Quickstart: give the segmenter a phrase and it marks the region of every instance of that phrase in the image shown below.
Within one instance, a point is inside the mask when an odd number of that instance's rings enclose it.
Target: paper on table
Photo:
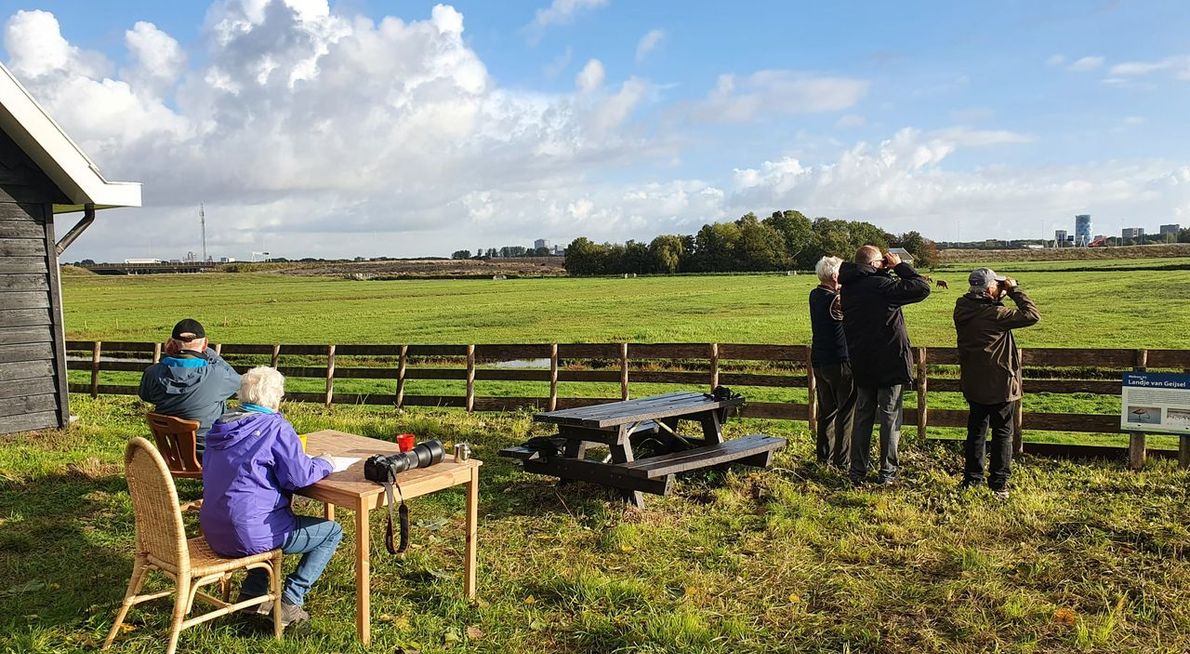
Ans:
[[[359,457],[347,457],[331,456],[333,463],[333,468],[332,472],[342,472],[355,463],[361,460]]]

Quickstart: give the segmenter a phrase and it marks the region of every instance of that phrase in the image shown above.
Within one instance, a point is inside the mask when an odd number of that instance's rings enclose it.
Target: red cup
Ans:
[[[415,435],[406,433],[408,434],[401,434],[397,436],[397,442],[400,452],[407,452],[413,449],[415,445]]]

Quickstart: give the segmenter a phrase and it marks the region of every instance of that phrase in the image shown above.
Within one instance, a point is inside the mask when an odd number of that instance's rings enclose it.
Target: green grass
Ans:
[[[817,282],[812,276],[756,275],[573,279],[377,281],[295,277],[273,273],[125,276],[65,276],[65,320],[68,339],[160,341],[180,316],[200,318],[214,341],[245,343],[439,343],[672,342],[807,343],[810,337],[806,296]],[[1190,271],[1057,272],[1035,269],[1043,264],[1025,262],[997,266],[998,271],[1018,276],[1038,305],[1044,319],[1038,326],[1018,332],[1020,346],[1163,348],[1190,348],[1190,331],[1176,326],[1190,324]],[[952,291],[937,290],[923,303],[906,308],[906,320],[915,346],[954,346],[952,314],[955,299],[965,290],[966,269],[935,273],[934,278],[949,281]]]
[[[558,487],[494,455],[497,449],[537,432],[526,414],[479,415],[447,410],[393,410],[296,405],[284,409],[299,431],[333,428],[384,438],[409,430],[424,438],[468,439],[482,460],[478,601],[461,596],[462,492],[456,489],[413,501],[414,549],[403,558],[389,557],[373,539],[373,652],[891,652],[1190,652],[1190,473],[1161,460],[1134,474],[1115,464],[1023,458],[1015,467],[1012,499],[1000,504],[984,491],[962,494],[955,489],[961,458],[952,446],[918,442],[907,432],[903,445],[903,486],[892,490],[848,489],[841,477],[813,466],[809,437],[800,423],[728,422],[728,436],[761,430],[792,439],[768,471],[745,469],[681,477],[673,497],[648,496],[645,510],[630,510],[592,486]],[[119,462],[126,439],[144,433],[141,404],[129,398],[75,399],[72,407],[81,419],[68,430],[0,437],[0,652],[92,652],[110,627],[132,563],[132,517]],[[229,618],[184,632],[180,652],[256,653],[363,652],[355,641],[350,534],[306,604],[315,621],[279,643]],[[135,609],[115,652],[161,652],[169,606],[160,600]],[[181,494],[194,498],[197,485],[185,483]],[[339,517],[353,534],[352,515]]]
[[[272,273],[115,277],[76,275],[64,277],[67,338],[148,341],[164,339],[177,318],[191,315],[203,321],[214,341],[249,343],[517,343],[634,341],[639,342],[715,342],[808,343],[810,335],[805,297],[817,281],[810,275],[730,275],[581,279],[370,281],[290,276]],[[1026,262],[994,264],[1001,272],[1018,276],[1038,304],[1044,318],[1038,326],[1016,332],[1021,347],[1190,348],[1190,331],[1176,326],[1190,324],[1190,271],[1145,270],[1112,273],[1111,267],[1171,265],[1188,259]],[[951,314],[971,263],[933,274],[953,285],[950,291],[938,289],[923,303],[906,308],[906,318],[914,345],[951,347],[955,343]],[[1114,414],[1119,412],[1119,396],[1028,394],[1025,411]],[[548,386],[540,382],[480,382],[476,383],[479,396],[547,396]],[[1124,445],[1126,436],[1052,432],[1026,434],[1030,441]],[[462,381],[410,380],[407,394],[463,396]],[[805,402],[805,389],[737,388],[753,401]],[[560,384],[562,397],[619,397],[617,384]],[[391,380],[338,380],[337,393],[392,394]],[[958,393],[930,393],[931,408],[967,408]],[[136,385],[139,374],[103,372],[100,382]],[[290,391],[321,392],[323,381],[293,379]],[[634,397],[673,390],[673,386],[632,384]],[[1175,448],[1171,437],[1153,437],[1151,447]],[[1102,272],[1063,271],[1063,267],[1102,266]],[[87,371],[71,371],[72,382],[88,381]],[[352,365],[350,358],[340,357],[339,367]],[[938,435],[955,436],[955,430],[941,430]]]

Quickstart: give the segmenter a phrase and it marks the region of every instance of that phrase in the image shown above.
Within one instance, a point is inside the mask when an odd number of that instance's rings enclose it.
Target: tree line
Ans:
[[[622,244],[596,243],[585,237],[576,238],[566,249],[565,268],[570,275],[647,274],[805,270],[811,269],[823,255],[838,256],[849,261],[860,246],[870,244],[883,248],[902,247],[914,256],[916,267],[927,268],[937,264],[938,252],[934,243],[915,231],[893,235],[868,222],[818,218],[811,220],[797,210],[775,211],[771,216],[761,219],[751,212],[732,222],[706,224],[694,235],[660,235],[647,244],[631,240]]]

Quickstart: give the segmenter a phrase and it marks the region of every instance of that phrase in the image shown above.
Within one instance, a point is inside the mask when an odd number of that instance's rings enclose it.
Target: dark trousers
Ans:
[[[871,387],[857,386],[857,397],[851,447],[850,477],[854,481],[862,481],[872,467],[870,453],[873,428],[879,422],[879,445],[880,449],[879,474],[882,482],[890,482],[896,478],[898,467],[898,447],[902,417],[903,385],[895,385],[887,387]]]
[[[1011,460],[1013,444],[1013,417],[1015,402],[1006,402],[994,404],[981,404],[969,402],[968,430],[965,447],[964,485],[973,485],[982,483],[984,478],[985,453],[988,448],[991,452],[991,459],[988,471],[988,485],[993,490],[1001,490],[1006,488],[1011,470]],[[991,428],[991,446],[987,446],[986,440],[989,424]]]
[[[849,466],[851,438],[856,397],[856,391],[853,381],[851,367],[847,361],[840,364],[817,366],[813,369],[818,407],[816,451],[817,461],[821,464],[829,464],[844,470]]]

